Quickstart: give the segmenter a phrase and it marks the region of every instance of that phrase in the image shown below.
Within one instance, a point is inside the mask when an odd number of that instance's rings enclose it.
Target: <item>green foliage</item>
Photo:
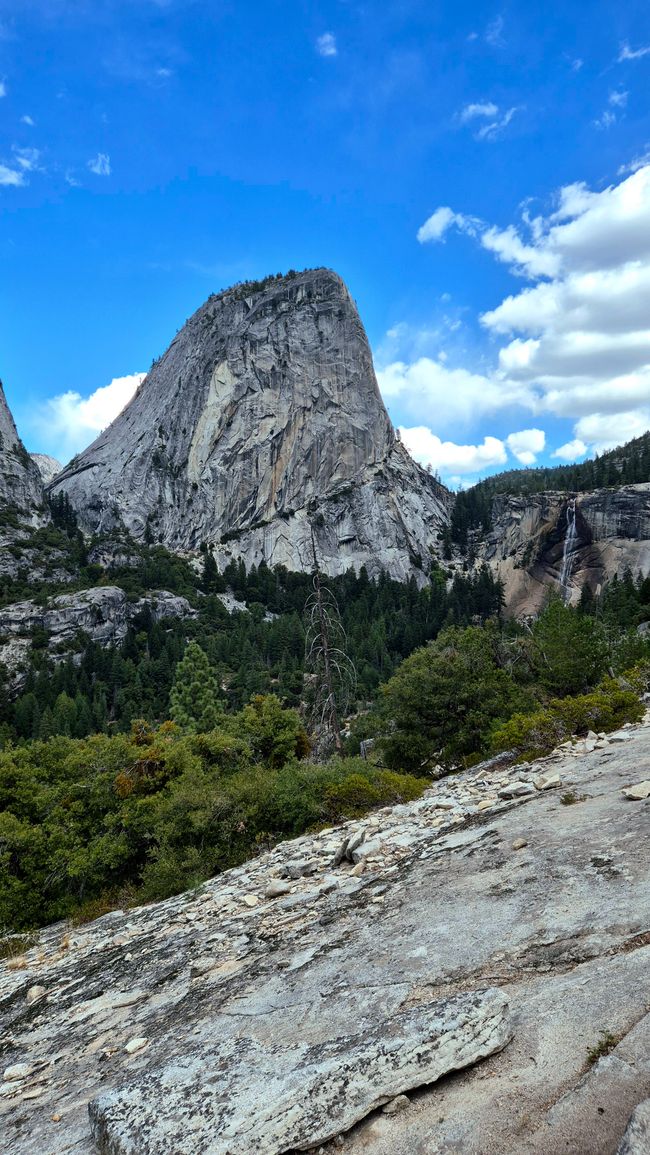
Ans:
[[[171,690],[169,712],[172,719],[180,728],[197,732],[210,731],[216,727],[223,711],[215,672],[211,667],[206,654],[197,643],[192,641],[188,644],[182,659],[177,665]]]
[[[490,623],[486,627],[448,628],[431,645],[417,651],[404,661],[395,675],[383,688],[380,711],[383,718],[383,735],[380,742],[382,756],[389,767],[416,773],[429,773],[437,763],[448,769],[462,765],[485,750],[490,728],[496,720],[507,719],[515,710],[527,707],[531,700],[506,669],[507,661],[496,626]]]
[[[360,813],[372,807],[409,800],[420,795],[425,782],[381,770],[355,757],[317,765],[298,761],[293,750],[283,763],[281,747],[287,751],[299,732],[296,716],[262,700],[229,720],[233,733],[220,729],[204,734],[182,733],[170,722],[156,729],[137,719],[130,733],[81,739],[54,737],[0,753],[0,927],[18,931],[61,918],[91,916],[130,896],[133,901],[165,897],[246,860],[263,846]]]
[[[597,682],[605,670],[609,654],[608,640],[602,623],[565,605],[558,596],[552,596],[534,624],[532,632],[534,647],[534,664],[540,683],[551,692],[562,695],[579,693]]]
[[[495,728],[492,737],[492,751],[515,750],[528,757],[536,757],[548,752],[565,740],[575,735],[585,734],[591,729],[595,731],[608,731],[616,728],[626,722],[637,722],[643,715],[643,707],[636,693],[631,688],[622,688],[615,679],[607,679],[589,694],[561,699],[552,699],[547,707],[527,714],[517,713],[502,725]]]

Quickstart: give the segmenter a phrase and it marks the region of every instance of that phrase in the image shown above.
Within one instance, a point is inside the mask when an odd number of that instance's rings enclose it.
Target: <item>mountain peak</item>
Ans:
[[[445,491],[417,466],[398,442],[378,389],[366,335],[353,301],[342,279],[329,269],[316,269],[239,285],[209,298],[185,324],[161,359],[156,362],[131,402],[106,431],[56,478],[55,489],[66,489],[86,528],[92,531],[123,525],[137,538],[158,540],[175,549],[195,549],[205,541],[225,563],[232,556],[300,569],[312,567],[311,530],[315,533],[323,566],[333,571],[364,564],[376,572],[383,567],[400,578],[412,572],[420,548],[427,547],[446,518]]]

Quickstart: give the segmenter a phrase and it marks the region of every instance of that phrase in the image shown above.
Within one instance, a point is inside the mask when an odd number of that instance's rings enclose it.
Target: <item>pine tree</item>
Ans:
[[[181,728],[197,732],[205,732],[213,729],[217,726],[222,715],[222,708],[215,673],[209,662],[207,655],[197,643],[192,641],[187,644],[184,656],[177,665],[170,694],[169,707],[170,716]]]

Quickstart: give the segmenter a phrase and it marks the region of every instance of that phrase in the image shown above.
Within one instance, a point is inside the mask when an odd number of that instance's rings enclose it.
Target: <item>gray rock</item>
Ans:
[[[622,1141],[617,1150],[617,1155],[647,1155],[650,1151],[650,1099],[647,1099],[636,1107],[631,1116]]]
[[[4,390],[0,381],[0,507],[8,505],[24,514],[29,514],[42,507],[44,499],[42,478],[37,465],[27,452],[18,435],[14,421],[6,401]]]
[[[342,1039],[334,1036],[324,1040],[316,1051],[300,1038],[287,1050],[270,1040],[263,1046],[252,1038],[201,1039],[190,1054],[179,1056],[171,1067],[145,1073],[129,1086],[101,1094],[88,1105],[93,1136],[103,1155],[186,1155],[278,1155],[292,1148],[305,1149],[327,1141],[408,1089],[428,1084],[502,1049],[512,1036],[507,1000],[500,991],[492,989],[454,996],[394,1014]]]
[[[0,633],[9,639],[0,648],[0,659],[10,671],[16,670],[29,648],[28,634],[38,626],[48,633],[48,646],[55,660],[65,660],[66,654],[61,650],[81,632],[103,647],[118,644],[125,639],[131,621],[145,606],[149,607],[154,621],[160,621],[170,617],[191,618],[196,614],[186,599],[168,591],[156,591],[132,603],[123,590],[113,586],[103,586],[75,593],[58,595],[44,608],[31,601],[11,604],[0,609]]]
[[[32,453],[30,455],[33,461],[36,465],[40,474],[44,486],[49,485],[57,474],[63,469],[63,464],[53,457],[45,454]]]
[[[516,781],[506,785],[498,790],[499,797],[505,799],[514,799],[527,796],[534,795],[536,791],[535,787],[532,783]]]
[[[221,567],[233,557],[306,571],[312,567],[311,533],[313,528],[321,564],[327,572],[338,573],[365,565],[372,576],[383,569],[401,580],[413,574],[421,584],[440,530],[447,524],[452,495],[409,457],[392,427],[378,389],[367,339],[352,299],[340,277],[324,268],[272,282],[261,290],[232,289],[208,300],[189,320],[148,375],[129,405],[99,438],[55,478],[53,492],[67,491],[86,531],[93,533],[123,526],[139,541],[148,531],[172,549],[196,550],[201,542],[209,542]]]

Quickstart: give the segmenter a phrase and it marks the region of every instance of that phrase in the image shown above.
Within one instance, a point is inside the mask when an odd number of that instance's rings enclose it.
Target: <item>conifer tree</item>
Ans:
[[[200,733],[215,729],[222,715],[222,709],[215,672],[210,665],[207,655],[196,642],[191,641],[187,645],[184,656],[177,665],[170,694],[170,716],[181,728]]]

